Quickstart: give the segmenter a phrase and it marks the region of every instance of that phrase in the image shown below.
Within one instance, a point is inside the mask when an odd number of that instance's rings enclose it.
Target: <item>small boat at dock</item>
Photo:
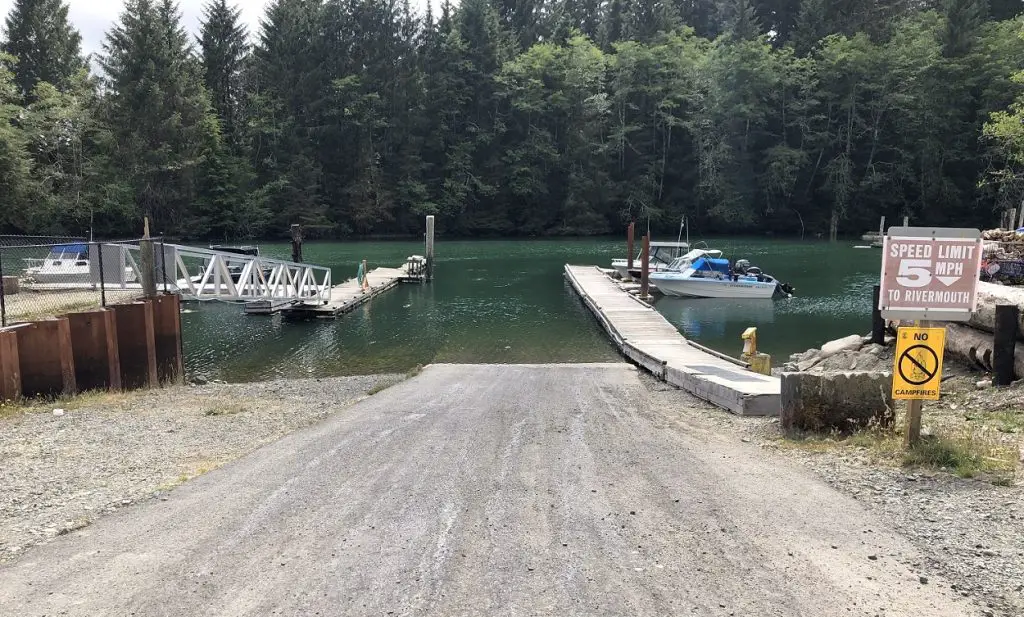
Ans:
[[[792,296],[793,288],[766,274],[745,260],[739,260],[734,264],[723,258],[720,250],[695,249],[673,261],[665,270],[650,273],[650,281],[662,294],[669,296],[699,298],[759,298],[766,299]]]
[[[649,267],[649,272],[659,272],[667,269],[672,262],[689,251],[689,243],[678,241],[676,242],[650,242]],[[629,269],[628,259],[616,259],[612,261],[612,267],[621,279],[639,278],[642,266],[642,249],[634,260],[633,269]]]

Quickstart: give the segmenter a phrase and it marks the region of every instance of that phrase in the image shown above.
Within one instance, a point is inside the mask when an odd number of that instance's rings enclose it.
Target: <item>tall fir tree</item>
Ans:
[[[210,96],[212,104],[220,121],[222,133],[228,143],[236,147],[240,141],[239,125],[241,121],[242,73],[248,52],[247,31],[241,20],[241,9],[228,4],[228,0],[211,0],[204,8],[204,18],[202,22],[199,39],[205,86]]]
[[[2,48],[4,52],[16,57],[18,61],[14,69],[15,82],[22,95],[27,97],[41,80],[62,89],[68,88],[78,72],[86,67],[81,54],[81,35],[70,23],[68,16],[69,6],[62,0],[17,0],[6,19],[5,36]]]
[[[217,145],[217,121],[213,114],[176,5],[172,0],[128,0],[119,21],[107,35],[100,63],[106,75],[107,88],[105,114],[118,145],[113,158],[113,170],[109,183],[120,186],[118,193],[130,195],[137,212],[151,216],[158,230],[182,228],[189,221],[191,204],[196,195],[198,171],[207,153]]]

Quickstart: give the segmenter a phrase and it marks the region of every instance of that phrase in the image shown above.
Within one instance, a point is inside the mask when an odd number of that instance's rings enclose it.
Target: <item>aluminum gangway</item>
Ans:
[[[275,304],[300,303],[327,303],[331,301],[332,277],[330,268],[252,255],[166,243],[154,240],[155,283],[158,289],[179,293],[184,300],[240,302],[271,302]],[[103,243],[98,256],[89,260],[102,262],[107,267],[99,268],[106,288],[138,288],[143,280],[139,244]]]

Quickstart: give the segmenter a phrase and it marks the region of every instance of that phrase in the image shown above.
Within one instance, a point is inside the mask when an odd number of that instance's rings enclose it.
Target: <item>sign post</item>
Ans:
[[[883,255],[878,309],[884,319],[916,321],[918,327],[899,327],[893,375],[893,399],[908,400],[905,446],[912,446],[919,440],[923,401],[939,399],[945,338],[945,327],[919,327],[929,321],[968,321],[977,307],[977,290],[983,251],[983,241],[979,230],[955,228],[920,228],[903,226],[890,228],[883,240]]]

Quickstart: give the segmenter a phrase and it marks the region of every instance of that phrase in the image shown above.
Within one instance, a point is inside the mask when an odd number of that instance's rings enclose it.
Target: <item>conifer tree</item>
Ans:
[[[105,117],[117,142],[110,182],[122,185],[140,213],[150,215],[158,229],[179,228],[187,221],[191,204],[196,192],[197,170],[217,138],[217,121],[211,110],[197,65],[192,58],[188,37],[181,24],[177,6],[173,0],[128,0],[119,21],[108,34],[100,62],[105,72],[107,89]]]
[[[4,52],[16,57],[18,61],[14,69],[15,82],[23,96],[28,96],[40,81],[48,82],[61,89],[68,88],[76,74],[86,66],[81,54],[81,34],[69,24],[68,5],[62,0],[16,0],[12,9],[6,19],[5,36],[2,48]]]
[[[240,121],[241,91],[241,81],[243,66],[248,53],[247,32],[241,21],[241,10],[236,6],[229,5],[227,0],[211,0],[204,8],[204,18],[199,39],[204,73],[204,82],[221,125],[222,134],[229,143],[236,146],[239,142],[238,125]]]

